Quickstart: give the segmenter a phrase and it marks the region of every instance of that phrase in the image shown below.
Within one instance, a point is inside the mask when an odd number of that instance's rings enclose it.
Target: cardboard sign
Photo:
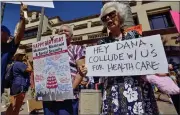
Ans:
[[[139,25],[130,27],[125,30],[125,32],[132,31],[133,30],[137,31],[141,36],[142,34],[142,25],[141,24]]]
[[[180,12],[174,11],[170,11],[172,17],[178,31],[180,34]]]
[[[35,86],[37,98],[38,100],[49,101],[57,100],[74,99],[73,92],[71,76],[70,69],[69,58],[66,41],[65,35],[59,35],[55,36],[52,36],[48,37],[48,36],[41,39],[48,39],[45,41],[40,41],[32,44],[33,56],[34,76],[35,82]]]
[[[79,115],[100,115],[101,113],[102,98],[102,94],[100,90],[87,89],[87,90],[85,89],[83,90],[81,90],[80,95],[79,110]]]
[[[37,101],[34,99],[28,99],[27,101],[27,105],[28,111],[29,113],[33,111],[34,110],[39,110],[43,109],[42,101]]]
[[[26,5],[33,6],[45,7],[50,8],[54,8],[53,0],[44,1],[46,0],[44,0],[43,3],[40,1],[33,1],[31,0],[27,1],[29,0],[23,1],[18,0],[20,1],[15,0],[17,1],[9,0],[7,0],[2,2],[8,3],[17,4],[21,4],[21,2]]]
[[[117,42],[106,44],[89,47],[86,48],[86,59],[87,67],[88,71],[87,76],[124,76],[139,75],[143,75],[159,73],[168,73],[168,65],[165,53],[161,39],[161,35],[152,35],[154,36],[150,36],[137,39],[128,40]]]

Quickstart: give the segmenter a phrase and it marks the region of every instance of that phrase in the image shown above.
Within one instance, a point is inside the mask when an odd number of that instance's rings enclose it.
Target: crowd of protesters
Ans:
[[[8,107],[6,113],[8,115],[18,115],[22,105],[27,92],[29,91],[34,99],[35,97],[35,91],[34,78],[33,65],[26,53],[21,51],[17,50],[19,46],[20,42],[24,35],[25,27],[25,20],[23,11],[27,10],[27,6],[22,4],[20,10],[20,19],[16,35],[11,39],[11,34],[9,30],[6,26],[1,25],[1,96],[4,92],[4,89],[7,88],[5,83],[7,71],[10,66],[13,65],[11,70],[12,70],[13,79],[11,82],[9,96],[10,100],[5,103],[9,102]],[[100,78],[100,84],[103,84],[101,88],[103,89],[102,112],[103,115],[107,115],[111,114],[115,115],[126,114],[130,115],[139,114],[157,115],[159,112],[154,93],[153,83],[148,81],[148,77],[142,76],[125,76],[121,77],[115,76],[117,77]],[[87,70],[85,62],[85,47],[79,45],[75,45],[71,44],[71,40],[73,36],[73,31],[71,27],[67,25],[60,25],[58,34],[65,34],[67,42],[68,49],[68,53],[70,58],[70,69],[74,94],[75,99],[70,100],[52,101],[43,101],[43,109],[45,115],[78,115],[79,94],[81,89],[96,89],[95,84],[97,83],[93,76],[86,76]],[[130,31],[125,34],[123,28],[122,28],[127,16],[126,5],[118,2],[108,2],[102,7],[100,15],[100,19],[104,26],[108,28],[110,32],[108,37],[103,38],[98,41],[98,45],[110,43],[117,41],[122,41],[132,39],[137,39],[142,37],[139,33],[134,30]],[[165,76],[169,76],[178,87],[180,87],[180,71],[180,67],[169,61],[169,74],[164,74],[160,73],[154,76],[162,77]],[[174,104],[178,114],[180,114],[179,109],[180,93],[178,94],[170,95]],[[132,97],[129,97],[130,93],[132,93]]]

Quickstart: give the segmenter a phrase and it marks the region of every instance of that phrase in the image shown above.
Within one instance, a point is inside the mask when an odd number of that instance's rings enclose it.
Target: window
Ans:
[[[84,29],[87,28],[87,23],[83,24],[81,24],[74,27],[74,30]]]
[[[88,41],[89,39],[93,39],[102,38],[108,36],[107,33],[96,33],[98,34],[94,34],[88,35]]]
[[[34,37],[37,35],[38,28],[36,28],[29,30],[25,31],[24,38],[26,39]]]
[[[137,1],[130,1],[129,4],[131,7],[134,6],[138,5],[137,4]]]
[[[175,26],[174,25],[171,18],[169,10],[168,12],[166,12],[159,14],[152,14],[148,16],[149,21],[151,29],[153,30],[156,29],[161,29],[171,27]]]
[[[95,21],[97,22],[93,22],[91,23],[91,27],[100,26],[103,24],[99,21]]]
[[[139,21],[137,15],[136,15],[134,16],[133,17],[134,23],[135,25],[139,25]]]
[[[73,38],[72,41],[72,42],[81,41],[82,41],[82,36],[77,36]]]
[[[147,4],[155,1],[142,1],[142,4]]]

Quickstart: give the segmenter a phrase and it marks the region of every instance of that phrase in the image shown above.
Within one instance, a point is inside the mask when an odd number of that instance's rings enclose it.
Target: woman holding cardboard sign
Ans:
[[[111,77],[105,78],[104,85],[104,89],[102,110],[102,114],[105,115],[113,114],[114,115],[127,115],[142,114],[155,115],[159,114],[156,102],[152,88],[150,84],[146,82],[141,79],[141,76],[123,76],[119,77]],[[123,24],[126,19],[127,14],[126,9],[126,5],[122,4],[118,2],[110,2],[105,4],[101,10],[100,18],[102,22],[110,31],[110,32],[109,36],[101,39],[98,43],[99,45],[102,44],[111,43],[117,41],[132,39],[138,38],[141,37],[136,31],[130,31],[126,33],[126,36],[124,33],[122,29],[121,30]],[[86,73],[86,68],[81,67],[82,72]]]

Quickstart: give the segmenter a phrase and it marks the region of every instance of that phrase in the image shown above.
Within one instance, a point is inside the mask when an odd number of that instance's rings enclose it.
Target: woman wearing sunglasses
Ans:
[[[115,77],[109,77],[104,79],[104,86],[102,111],[102,115],[138,115],[140,114],[155,115],[159,114],[156,101],[154,95],[151,85],[141,79],[141,76],[125,76],[117,77],[119,76]],[[110,32],[109,36],[101,39],[98,43],[98,45],[103,44],[111,43],[117,41],[121,41],[125,40],[138,38],[141,37],[136,31],[131,31],[125,34],[124,33],[122,28],[127,15],[126,6],[127,5],[121,4],[118,2],[110,2],[105,4],[101,10],[100,18],[105,27],[107,27],[110,31]],[[81,72],[85,73],[87,72],[86,68],[81,68]]]

